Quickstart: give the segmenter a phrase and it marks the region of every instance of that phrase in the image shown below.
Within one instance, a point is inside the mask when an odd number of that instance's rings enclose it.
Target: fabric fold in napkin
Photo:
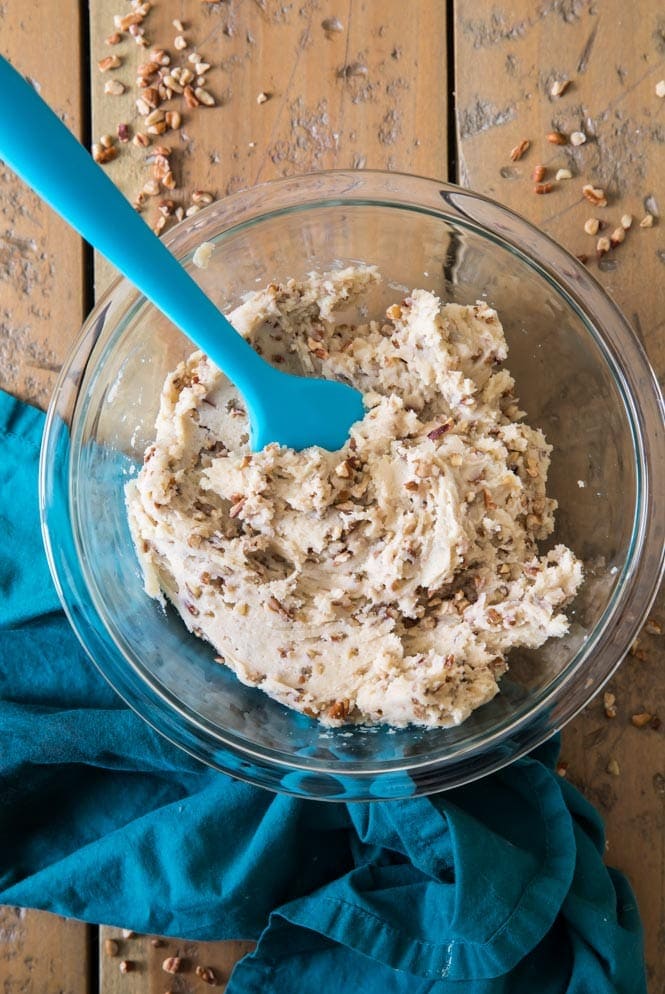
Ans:
[[[227,990],[232,994],[297,994],[306,990],[335,994],[351,985],[369,994],[639,994],[646,991],[639,914],[627,880],[603,864],[604,838],[600,816],[573,787],[554,772],[557,742],[476,783],[428,798],[354,804],[322,803],[269,793],[208,769],[162,739],[120,701],[84,654],[61,611],[42,549],[38,518],[37,469],[43,414],[0,394],[1,481],[0,536],[0,903],[42,908],[80,919],[195,940],[242,938],[259,940],[255,951],[236,966]]]

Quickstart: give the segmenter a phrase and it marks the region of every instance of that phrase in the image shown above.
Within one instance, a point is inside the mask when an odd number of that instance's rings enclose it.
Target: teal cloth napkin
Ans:
[[[208,769],[166,742],[123,705],[84,655],[62,613],[46,566],[38,525],[37,466],[42,414],[0,393],[0,591],[0,903],[42,908],[80,919],[192,939],[257,938],[257,950],[234,968],[228,994],[335,994],[352,986],[369,994],[634,994],[645,991],[641,926],[633,894],[623,875],[603,865],[604,837],[600,815],[554,770],[557,742],[477,783],[429,798],[344,805],[308,801],[269,793]]]

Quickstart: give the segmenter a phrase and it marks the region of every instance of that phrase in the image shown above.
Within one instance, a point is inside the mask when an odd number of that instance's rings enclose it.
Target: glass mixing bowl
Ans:
[[[91,313],[64,367],[49,410],[42,450],[40,494],[45,542],[53,575],[70,622],[93,661],[127,703],[168,739],[212,766],[257,784],[310,797],[345,800],[398,797],[441,790],[487,774],[537,746],[574,716],[609,678],[637,634],[662,574],[665,525],[665,458],[662,401],[646,357],[620,312],[584,267],[543,234],[504,207],[458,187],[406,175],[365,172],[324,173],[273,182],[227,198],[178,225],[165,241],[219,307],[228,310],[248,291],[277,280],[360,261],[377,265],[384,281],[370,301],[370,317],[414,287],[432,289],[444,299],[469,304],[482,297],[498,310],[510,348],[508,364],[530,424],[541,427],[554,447],[548,492],[560,502],[553,542],[566,542],[585,563],[586,581],[570,610],[570,633],[536,651],[514,651],[499,695],[454,729],[324,727],[240,683],[228,669],[214,662],[214,649],[188,633],[178,616],[145,595],[126,520],[123,486],[141,465],[144,449],[152,440],[161,386],[167,372],[192,351],[191,343],[123,279],[117,280]],[[215,242],[214,255],[205,271],[192,266],[192,253],[203,240]]]

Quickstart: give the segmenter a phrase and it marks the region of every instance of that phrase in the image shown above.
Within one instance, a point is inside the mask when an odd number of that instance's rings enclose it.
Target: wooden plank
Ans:
[[[0,387],[45,408],[58,370],[68,348],[79,329],[83,316],[83,254],[80,239],[29,191],[0,162]],[[25,4],[19,0],[6,0],[0,6],[0,51],[34,81],[40,92],[78,136],[81,132],[80,23],[78,5]],[[0,907],[0,987],[8,994],[42,994],[47,991],[80,994],[88,990],[88,946],[90,931],[84,925],[44,913]]]
[[[83,314],[83,254],[81,240],[0,162],[0,387],[45,408],[63,357],[80,327]],[[65,4],[27,4],[21,0],[5,0],[0,6],[0,52],[33,81],[44,98],[61,114],[63,121],[79,136],[81,132],[80,22],[78,5],[72,0]]]
[[[159,937],[133,934],[126,938],[120,930],[108,927],[101,929],[99,960],[100,994],[162,994],[171,990],[180,994],[196,990],[206,990],[209,982],[211,990],[223,992],[235,963],[253,948],[254,943],[239,941],[215,942],[190,942]],[[180,959],[176,975],[164,970],[165,961],[174,958]],[[202,981],[196,969],[213,971],[209,981]]]
[[[156,5],[144,22],[146,37],[184,66],[192,45],[211,66],[205,87],[216,97],[217,107],[186,110],[179,99],[167,105],[183,112],[182,128],[152,141],[174,149],[172,160],[179,188],[169,195],[178,205],[189,206],[193,190],[210,191],[216,198],[277,176],[335,167],[398,169],[445,177],[447,172],[445,5],[435,0],[407,6],[400,0],[386,0],[381,4],[348,0],[338,6],[336,17],[312,0],[294,6],[267,0],[206,5],[197,0],[183,0],[179,5]],[[118,123],[128,123],[133,133],[142,126],[134,108],[136,67],[147,55],[128,38],[109,49],[101,41],[112,32],[117,3],[106,0],[91,0],[93,136],[116,133]],[[121,955],[131,958],[137,970],[121,976],[117,959],[99,956],[102,994],[161,994],[167,987],[161,965],[165,955],[182,950],[188,964],[187,983],[194,964],[210,965],[225,979],[234,961],[250,948],[246,943],[173,943],[154,949],[149,938],[141,937],[123,942]],[[146,151],[127,143],[107,168],[111,177],[132,200],[149,177],[145,163]],[[123,95],[111,96],[103,92],[110,73],[99,74],[95,60],[116,51],[124,62],[112,75],[128,87]],[[172,43],[178,31],[171,23],[175,13],[181,20],[190,46],[180,58]],[[106,286],[112,272],[101,259],[96,261],[96,286]],[[144,211],[149,224],[157,217],[155,200]],[[103,929],[102,940],[117,936],[117,930]],[[260,92],[270,97],[264,103],[256,102]]]
[[[8,907],[0,907],[0,989],[7,994],[93,994],[90,985],[89,931],[83,924],[46,913]]]
[[[648,206],[665,207],[665,102],[656,97],[654,84],[665,76],[665,25],[659,0],[640,0],[631,6],[615,0],[599,4],[588,2],[535,4],[518,0],[500,9],[493,0],[460,0],[456,5],[455,48],[460,174],[462,183],[504,202],[532,220],[576,254],[589,253],[593,271],[624,310],[647,349],[658,373],[665,376],[665,335],[660,287],[665,276],[665,249],[663,221],[646,230],[634,224],[622,246],[597,265],[594,239],[583,232],[584,219],[595,215],[606,220],[609,234],[626,211],[640,221]],[[646,952],[653,991],[665,989],[665,959],[662,954],[665,925],[665,747],[662,731],[632,727],[629,716],[665,701],[664,639],[644,636],[645,660],[629,657],[610,687],[617,694],[618,718],[608,722],[598,700],[565,731],[563,749],[571,777],[600,809],[606,819],[610,861],[627,873],[637,893],[646,933]],[[532,171],[536,163],[544,163],[552,179],[558,168],[569,168],[575,178],[557,183],[551,193],[540,197],[533,192]],[[549,145],[544,136],[552,131],[587,133],[587,143],[578,147]],[[595,211],[580,195],[585,181],[607,190],[609,206]],[[511,162],[508,152],[524,138],[533,143],[521,161]],[[571,79],[569,88],[558,100],[550,95],[555,79]],[[607,763],[615,757],[621,771],[619,778],[607,774]],[[663,596],[653,612],[662,620],[665,616]]]
[[[182,128],[152,141],[174,149],[173,164],[179,188],[168,196],[177,203],[188,207],[193,189],[209,191],[217,197],[277,176],[336,167],[379,168],[406,170],[445,178],[447,167],[445,5],[435,0],[407,6],[400,0],[385,0],[380,4],[348,0],[338,5],[335,19],[318,3],[284,4],[271,0],[202,5],[200,0],[183,0],[178,4],[157,4],[144,21],[146,37],[172,55],[173,63],[186,65],[193,46],[211,66],[205,86],[218,102],[216,107],[187,110],[181,97],[164,105],[183,112]],[[142,125],[135,108],[135,69],[148,52],[127,39],[111,49],[102,43],[113,29],[113,14],[119,6],[111,0],[91,0],[93,135],[115,134],[119,123],[129,123],[133,132]],[[150,175],[145,163],[146,151],[129,144],[119,146],[119,156],[107,166],[109,174],[132,200]],[[181,54],[172,47],[177,31],[170,22],[177,10],[191,46]],[[112,51],[124,61],[117,70],[99,74],[95,62]],[[112,75],[128,88],[120,97],[105,95],[104,85]],[[109,281],[111,268],[97,263],[97,283],[100,288]],[[143,212],[150,223],[157,218],[156,197]],[[263,92],[269,99],[259,105],[256,98]]]
[[[627,211],[638,221],[645,215],[645,201],[654,202],[665,211],[665,103],[655,95],[655,85],[665,74],[662,4],[655,0],[642,0],[630,6],[615,0],[600,5],[589,2],[535,4],[522,0],[510,4],[510,14],[500,14],[489,0],[460,0],[456,22],[456,65],[460,182],[500,200],[532,220],[576,254],[589,253],[593,271],[622,308],[648,346],[653,363],[661,374],[665,371],[665,340],[661,299],[653,290],[665,276],[663,226],[647,230],[634,226],[620,250],[603,260],[600,269],[594,260],[596,240],[583,232],[584,219],[596,215],[606,222],[608,235]],[[553,179],[559,167],[571,169],[573,180],[559,182],[548,196],[533,193],[532,170],[538,162],[548,167],[548,179]],[[588,134],[587,143],[578,147],[549,145],[544,136],[555,130],[569,134],[577,130]],[[608,191],[608,207],[596,211],[581,195],[582,184],[589,182]],[[513,164],[508,152],[525,137],[533,143],[525,158]],[[551,98],[549,89],[556,79],[572,80],[563,97]]]

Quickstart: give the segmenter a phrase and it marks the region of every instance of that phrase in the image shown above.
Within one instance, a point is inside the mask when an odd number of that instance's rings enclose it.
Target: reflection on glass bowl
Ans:
[[[63,370],[51,404],[44,437],[40,483],[44,533],[52,572],[70,621],[96,665],[127,702],[173,742],[217,768],[264,786],[317,798],[348,799],[390,798],[441,790],[484,775],[538,745],[573,716],[608,679],[636,635],[662,575],[665,505],[654,498],[665,493],[665,453],[661,396],[647,361],[624,318],[587,271],[561,248],[506,208],[459,188],[412,176],[361,171],[324,173],[278,181],[227,198],[180,224],[166,241],[215,302],[227,311],[248,291],[272,281],[359,262],[376,264],[384,280],[370,301],[370,318],[408,288],[423,287],[459,304],[484,299],[499,311],[510,350],[509,364],[529,424],[542,428],[554,448],[548,491],[560,502],[553,542],[567,543],[585,563],[586,581],[570,610],[570,632],[537,650],[513,652],[500,694],[457,729],[324,727],[240,683],[229,670],[215,663],[211,647],[188,633],[178,616],[145,595],[126,520],[123,486],[137,470],[152,436],[164,376],[192,351],[191,343],[123,280],[116,281],[88,319]],[[203,240],[216,244],[208,269],[195,269],[191,256]]]

